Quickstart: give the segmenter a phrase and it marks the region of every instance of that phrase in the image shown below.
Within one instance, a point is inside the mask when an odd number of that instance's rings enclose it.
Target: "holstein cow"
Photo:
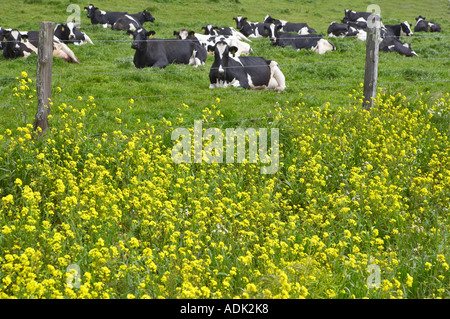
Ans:
[[[417,54],[411,49],[411,45],[406,43],[404,43],[395,37],[387,37],[382,40],[379,45],[379,49],[380,51],[391,52],[396,52],[400,54],[404,55],[408,57],[417,56]]]
[[[226,42],[220,41],[214,47],[209,49],[214,51],[215,58],[210,70],[209,76],[210,80],[210,88],[226,87],[230,86],[241,87],[248,89],[261,89],[274,90],[281,93],[285,88],[285,78],[276,61],[266,59],[262,57],[236,57],[232,55],[237,51],[237,47],[229,47]]]
[[[233,18],[233,19],[236,23],[236,28],[243,34],[247,37],[260,38],[268,36],[265,33],[264,27],[270,25],[266,23],[252,22],[247,21],[247,17],[238,16]]]
[[[3,33],[6,37],[6,46],[4,49],[3,55],[8,58],[27,57],[33,52],[38,53],[39,41],[39,31],[19,31],[15,29],[3,30]],[[73,52],[67,45],[62,42],[55,36],[53,38],[53,56],[66,60],[68,62],[80,63],[80,62]]]
[[[281,31],[288,32],[295,32],[302,35],[305,34],[310,34],[317,33],[317,32],[314,28],[309,27],[307,23],[294,23],[283,20],[278,20],[273,18],[269,15],[267,15],[264,20],[264,23],[269,23],[269,24],[273,23],[277,25],[281,23],[282,27]]]
[[[3,46],[2,44],[3,52],[3,56],[8,59],[15,59],[21,57],[27,57],[33,52],[38,51],[34,48],[31,48],[30,45],[25,43],[24,40],[27,36],[23,37],[20,32],[16,29],[12,29],[4,30],[3,28],[2,33]]]
[[[68,22],[70,23],[56,25],[54,31],[54,35],[60,40],[64,43],[69,44],[82,45],[87,43],[94,44],[91,40],[87,34],[79,30],[79,28],[72,22]]]
[[[435,23],[436,22],[427,21],[425,17],[421,16],[420,16],[416,18],[416,23],[414,29],[415,32],[441,32],[441,28],[439,24]]]
[[[233,36],[241,40],[248,41],[252,42],[245,36],[240,32],[236,30],[232,27],[222,27],[220,28],[216,26],[211,26],[213,25],[209,24],[206,27],[202,27],[202,32],[203,30],[205,35],[211,35],[215,36],[220,35],[224,35]]]
[[[359,34],[359,30],[345,23],[341,24],[340,23],[332,22],[329,26],[327,30],[327,33],[329,37],[351,37],[356,36]]]
[[[272,24],[268,27],[266,27],[268,34],[273,45],[275,45],[283,47],[290,46],[297,50],[306,49],[310,49],[319,54],[323,54],[329,51],[333,51],[336,49],[333,43],[325,39],[324,39],[322,35],[316,35],[312,34],[304,35],[299,35],[280,31],[281,25]]]
[[[115,30],[129,30],[133,31],[143,26],[144,23],[148,21],[150,22],[154,22],[155,18],[153,17],[149,11],[145,10],[141,12],[136,14],[126,14],[117,19],[115,23],[112,25],[112,29]]]
[[[354,22],[361,21],[367,21],[367,19],[373,14],[370,12],[357,12],[349,9],[345,9],[345,15],[343,21],[344,23],[350,21]]]
[[[407,21],[404,22],[399,24],[393,25],[386,25],[381,28],[382,37],[394,36],[394,37],[398,38],[401,36],[413,36],[413,33]]]
[[[180,39],[187,39],[196,41],[199,43],[207,50],[209,46],[214,46],[217,42],[222,41],[226,42],[230,46],[234,46],[238,48],[236,55],[240,56],[241,55],[249,55],[253,51],[248,43],[244,42],[233,36],[225,36],[227,35],[219,36],[215,36],[200,34],[193,31],[189,31],[186,29],[181,29],[180,32],[174,31],[175,36]],[[209,55],[214,55],[214,51],[208,51]]]
[[[112,26],[120,17],[124,16],[128,12],[109,12],[100,10],[92,4],[91,4],[87,7],[83,7],[85,8],[83,9],[87,11],[87,17],[91,19],[91,23],[94,24],[100,24],[105,28]]]
[[[168,65],[173,63],[188,64],[196,67],[200,65],[204,65],[205,60],[201,60],[197,54],[205,48],[193,41],[182,41],[175,39],[157,39],[153,38],[155,31],[147,31],[143,28],[139,28],[134,31],[128,30],[127,33],[132,35],[134,40],[131,47],[136,51],[134,57],[134,64],[136,68],[153,67],[165,68]]]

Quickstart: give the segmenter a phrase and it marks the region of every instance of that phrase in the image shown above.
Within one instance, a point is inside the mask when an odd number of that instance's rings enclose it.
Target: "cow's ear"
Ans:
[[[247,21],[247,17],[245,17],[244,16],[243,21]]]
[[[195,32],[194,31],[190,31],[188,34],[189,39],[190,38],[194,38]]]
[[[152,31],[147,32],[146,34],[151,40],[155,34],[156,34],[156,32],[152,30]]]
[[[215,50],[215,46],[209,45],[208,44],[207,50],[209,53],[213,53]]]
[[[237,20],[236,17],[233,17],[233,20],[236,21]]]
[[[86,7],[84,7],[84,11],[88,11],[88,8]]]
[[[277,32],[278,31],[282,29],[282,25],[280,24],[279,23],[276,27]]]
[[[229,51],[233,56],[234,58],[235,56],[235,55],[238,50],[239,49],[235,46],[231,46],[230,48],[229,46]]]
[[[217,31],[218,29],[219,31],[219,27],[218,26],[214,26],[213,29]]]
[[[179,33],[178,31],[173,31],[173,35],[177,37],[176,38],[180,39],[178,38],[180,38]]]
[[[24,42],[27,42],[28,40],[28,35],[26,34],[22,35],[21,36]]]

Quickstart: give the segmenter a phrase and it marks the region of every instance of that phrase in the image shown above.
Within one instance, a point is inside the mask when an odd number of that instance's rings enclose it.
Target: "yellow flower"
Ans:
[[[22,70],[21,75],[23,78],[27,78],[28,76],[27,72],[23,71]]]
[[[413,277],[408,274],[410,273],[407,273],[407,279],[406,284],[408,287],[412,287],[413,281]]]

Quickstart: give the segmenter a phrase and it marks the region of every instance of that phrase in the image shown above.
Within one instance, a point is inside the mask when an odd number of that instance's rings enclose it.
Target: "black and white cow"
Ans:
[[[32,53],[38,53],[39,41],[39,31],[19,31],[15,29],[4,29],[3,33],[6,38],[3,55],[7,58],[12,59],[20,57],[28,57]],[[80,62],[73,52],[67,45],[62,42],[55,36],[53,38],[53,56],[66,60],[68,62],[80,63]]]
[[[421,16],[420,16],[416,18],[416,23],[414,29],[415,32],[441,32],[441,26],[435,22],[427,21],[425,17]]]
[[[82,32],[73,22],[68,22],[70,23],[56,25],[54,31],[54,35],[60,40],[64,43],[69,44],[82,45],[87,43],[94,44],[86,33]]]
[[[301,35],[284,32],[280,31],[281,29],[281,25],[272,24],[266,28],[269,38],[273,45],[284,47],[289,46],[297,50],[306,49],[310,49],[319,54],[323,54],[327,52],[336,50],[334,44],[327,40],[321,35],[310,34],[306,35]]]
[[[124,16],[128,12],[109,12],[100,10],[92,4],[91,4],[87,7],[83,7],[85,8],[83,9],[87,11],[87,18],[90,18],[92,24],[100,24],[105,28],[112,26],[120,17]]]
[[[237,54],[238,56],[243,55],[249,55],[253,51],[248,43],[244,42],[233,36],[222,35],[220,36],[215,36],[200,34],[193,31],[189,31],[186,29],[182,29],[179,31],[174,31],[175,36],[180,39],[187,39],[196,41],[199,43],[207,50],[208,46],[214,46],[217,42],[222,41],[226,42],[230,46],[234,46],[238,48]],[[209,55],[214,55],[214,51],[208,51]]]
[[[397,38],[395,37],[386,37],[381,41],[379,45],[379,49],[380,51],[389,52],[396,52],[407,57],[418,56],[411,48],[411,44],[404,43]]]
[[[27,57],[35,51],[36,53],[35,48],[31,48],[29,44],[26,44],[27,38],[26,34],[24,36],[16,29],[7,29],[9,30],[2,29],[3,49],[3,56],[8,59],[15,59],[21,57]]]
[[[206,27],[202,27],[202,31],[203,31],[205,35],[209,35],[216,36],[218,35],[233,36],[239,39],[240,40],[248,41],[252,42],[250,40],[240,32],[236,30],[232,27],[221,27],[213,26],[209,23]]]
[[[133,31],[143,26],[144,23],[148,21],[150,22],[154,22],[155,18],[153,17],[149,11],[145,10],[141,12],[136,14],[126,14],[117,19],[115,23],[112,25],[112,29],[115,30],[129,30]]]
[[[282,27],[281,31],[288,32],[294,32],[301,35],[306,34],[310,34],[317,33],[317,32],[314,28],[309,27],[307,23],[295,23],[277,19],[272,18],[270,15],[267,15],[264,20],[264,23],[269,23],[269,24],[273,23],[277,25],[281,23]]]
[[[208,49],[214,50],[214,61],[211,67],[209,75],[210,81],[210,88],[226,87],[230,86],[241,87],[248,89],[262,89],[273,90],[280,92],[286,88],[285,81],[285,77],[278,65],[276,61],[266,59],[262,57],[236,57],[232,55],[237,51],[237,47],[229,47],[226,42],[220,41],[213,47]]]
[[[383,26],[381,31],[382,37],[394,36],[394,37],[398,38],[401,36],[413,36],[413,33],[411,29],[411,25],[406,21],[404,22],[399,24],[393,25],[387,25]]]
[[[251,22],[247,21],[247,17],[238,16],[233,18],[233,19],[236,23],[236,28],[243,34],[247,37],[260,38],[268,36],[266,35],[264,27],[270,25],[267,23]]]
[[[348,22],[348,21],[352,22],[363,21],[367,21],[367,19],[373,14],[370,12],[357,12],[349,9],[345,9],[345,15],[343,20],[341,21],[344,23]]]
[[[354,37],[358,35],[359,34],[359,30],[345,23],[341,24],[340,23],[332,22],[329,26],[327,30],[327,33],[329,37]]]
[[[134,61],[135,68],[154,67],[164,68],[170,64],[174,63],[183,64],[188,64],[196,67],[204,64],[206,57],[202,60],[199,58],[198,53],[205,49],[200,45],[194,41],[181,41],[177,39],[158,39],[152,38],[156,31],[147,31],[143,28],[139,28],[134,31],[128,30],[127,33],[132,35],[134,40],[131,47],[135,50]]]

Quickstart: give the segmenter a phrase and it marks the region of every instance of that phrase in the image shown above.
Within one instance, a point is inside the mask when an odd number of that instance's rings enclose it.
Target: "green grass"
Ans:
[[[163,70],[148,69],[136,70],[132,62],[134,51],[130,46],[132,41],[122,32],[105,29],[98,25],[92,25],[85,12],[81,11],[82,30],[88,34],[95,44],[72,48],[82,64],[70,64],[54,58],[53,75],[53,88],[62,87],[62,93],[53,95],[53,100],[76,104],[77,97],[93,96],[101,112],[112,112],[123,105],[126,97],[135,97],[136,102],[129,114],[130,118],[137,119],[137,113],[142,121],[156,124],[163,116],[172,120],[182,102],[192,106],[190,122],[197,118],[202,107],[211,103],[217,97],[227,101],[231,113],[240,118],[265,116],[275,103],[295,99],[301,91],[314,106],[330,102],[334,105],[345,105],[348,101],[347,95],[364,79],[365,43],[354,39],[329,39],[337,46],[337,51],[320,56],[308,51],[297,52],[288,48],[273,47],[267,39],[254,39],[251,44],[255,55],[278,61],[285,75],[288,89],[281,94],[227,89],[210,90],[208,74],[213,58],[208,56],[206,65],[197,69],[181,65],[172,65]],[[173,38],[172,31],[185,27],[198,32],[207,23],[223,26],[235,26],[232,18],[238,15],[247,16],[250,21],[261,21],[266,14],[292,21],[307,22],[325,36],[329,22],[341,20],[345,8],[363,11],[369,3],[356,6],[349,1],[334,3],[326,1],[282,1],[273,6],[264,2],[244,1],[200,1],[194,2],[172,1],[148,2],[98,1],[94,3],[99,8],[112,11],[120,9],[135,13],[147,8],[155,17],[155,23],[146,22],[145,27],[156,31],[159,38]],[[379,87],[411,96],[430,90],[435,94],[446,91],[450,83],[437,80],[448,80],[449,74],[449,26],[444,4],[423,4],[418,1],[406,4],[379,0],[384,23],[396,23],[407,20],[412,23],[419,14],[441,23],[443,32],[439,34],[418,34],[414,37],[403,40],[412,44],[413,49],[419,54],[419,58],[408,58],[395,54],[380,53],[379,74]],[[68,15],[65,1],[40,2],[26,1],[22,5],[4,4],[3,8],[9,14],[0,16],[0,26],[17,28],[21,30],[38,30],[40,21],[64,22]],[[36,56],[9,62],[0,56],[1,77],[0,82],[1,105],[13,105],[2,108],[3,115],[0,121],[0,127],[13,129],[15,124],[8,119],[14,116],[16,101],[9,95],[19,73],[24,70],[32,77],[36,71]],[[116,124],[106,120],[94,123],[97,132],[108,131]],[[80,1],[72,1],[82,9],[87,3]],[[28,121],[32,121],[33,105],[29,109]]]

